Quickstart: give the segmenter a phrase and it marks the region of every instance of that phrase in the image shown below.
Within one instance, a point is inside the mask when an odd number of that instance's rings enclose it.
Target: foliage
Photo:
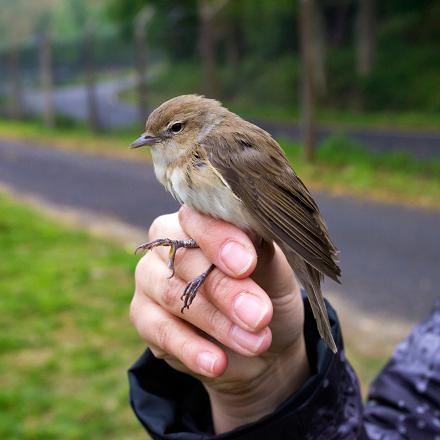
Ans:
[[[175,59],[193,58],[197,51],[196,39],[198,22],[197,21],[197,0],[185,0],[185,2],[177,2],[170,0],[130,0],[124,1],[114,0],[110,0],[108,5],[107,13],[109,17],[118,23],[122,37],[131,42],[134,21],[137,15],[145,5],[151,5],[154,12],[154,18],[150,23],[148,30],[148,36],[149,45],[153,47],[162,49]]]
[[[327,90],[320,98],[320,108],[336,111],[347,110],[358,112],[422,112],[440,115],[440,89],[438,85],[440,74],[440,37],[436,19],[440,11],[439,3],[431,0],[408,0],[377,3],[376,46],[373,69],[367,77],[361,78],[356,71],[356,26],[357,3],[353,0],[339,2],[327,1],[320,2],[325,25]],[[97,24],[94,48],[95,64],[100,68],[132,65],[134,57],[132,34],[135,18],[145,5],[151,5],[155,13],[147,28],[149,67],[157,60],[168,60],[173,68],[163,76],[172,90],[174,81],[180,82],[178,65],[192,66],[198,81],[193,81],[191,91],[200,91],[202,83],[198,53],[199,24],[196,0],[177,2],[170,0],[67,0],[26,3],[22,0],[15,2],[0,0],[3,12],[0,27],[5,36],[4,43],[9,46],[14,31],[21,46],[20,63],[28,81],[39,79],[35,73],[38,63],[34,36],[43,15],[51,7],[51,27],[54,33],[54,60],[55,80],[59,82],[70,80],[81,71],[82,59],[81,39],[85,21]],[[239,107],[272,107],[277,114],[285,113],[291,116],[299,104],[300,61],[298,51],[298,4],[287,0],[260,0],[256,8],[253,0],[232,1],[228,0],[216,15],[213,28],[222,99],[233,102]],[[0,62],[8,65],[8,50],[4,47]],[[6,77],[7,69],[0,70],[0,80]],[[152,83],[150,94],[157,94]],[[188,67],[183,74],[190,74]]]
[[[364,111],[412,111],[416,110],[440,114],[440,92],[437,86],[440,76],[440,62],[436,56],[440,47],[430,43],[421,47],[407,44],[396,43],[391,45],[386,44],[376,53],[376,63],[373,70],[369,76],[363,79],[357,78],[353,69],[355,53],[350,49],[331,51],[328,58],[329,88],[323,103],[327,108],[340,109],[351,108]]]
[[[438,129],[440,125],[440,111],[435,111],[438,101],[436,97],[437,93],[435,72],[431,72],[431,79],[426,73],[426,81],[419,87],[427,96],[430,89],[430,96],[422,99],[422,93],[411,87],[403,91],[399,88],[387,87],[379,81],[377,87],[369,92],[364,109],[350,109],[350,101],[356,98],[356,91],[347,87],[347,74],[339,74],[348,64],[344,59],[334,70],[336,77],[328,94],[335,97],[323,100],[322,106],[317,115],[319,122],[345,125],[375,127],[373,126],[403,128]],[[299,89],[290,85],[299,82],[300,66],[296,57],[287,56],[276,63],[267,64],[256,59],[247,58],[235,69],[230,66],[222,65],[219,70],[222,86],[222,100],[227,107],[244,116],[252,119],[289,122],[297,120],[299,116],[298,111]],[[203,93],[201,86],[201,66],[193,62],[175,63],[161,63],[162,68],[159,74],[152,77],[149,83],[149,101],[152,108],[173,96],[185,93]],[[121,98],[134,104],[138,102],[135,88],[122,92]],[[410,97],[420,105],[406,109],[402,102]],[[391,77],[387,83],[394,83],[398,80]],[[417,79],[408,78],[412,83],[416,83]],[[376,96],[385,100],[382,104]],[[428,101],[433,106],[428,109]],[[397,78],[399,72],[394,72]]]
[[[437,54],[440,50],[438,32],[434,17],[440,12],[440,7],[430,0],[417,1],[410,0],[402,3],[395,1],[378,4],[377,32],[375,61],[372,72],[365,78],[360,78],[356,71],[356,46],[355,25],[357,10],[357,2],[333,2],[327,1],[320,3],[325,23],[327,90],[321,97],[321,106],[327,109],[348,109],[356,111],[421,111],[440,114],[440,90],[438,86],[440,75],[440,60]],[[299,96],[298,11],[296,2],[263,0],[257,9],[253,0],[242,0],[238,2],[229,1],[216,17],[215,29],[221,84],[221,98],[252,106],[270,106],[291,109],[299,106]],[[177,61],[187,65],[193,61],[198,48],[197,13],[194,2],[183,2],[174,10],[166,0],[112,0],[110,4],[111,18],[118,23],[130,21],[143,4],[149,3],[155,6],[157,14],[149,31],[153,47],[159,45],[170,58],[174,68]],[[200,83],[195,85],[194,90],[200,89]],[[197,61],[193,69],[199,69]]]

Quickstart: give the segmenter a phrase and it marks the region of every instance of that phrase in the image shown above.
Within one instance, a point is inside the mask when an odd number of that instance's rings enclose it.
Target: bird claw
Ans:
[[[168,279],[171,279],[175,274],[175,259],[177,250],[181,248],[198,248],[197,244],[193,239],[177,240],[173,240],[165,238],[163,239],[159,239],[142,244],[136,248],[135,253],[136,254],[140,251],[149,251],[156,247],[163,246],[169,246],[170,248],[168,262],[168,268],[172,271]],[[181,297],[183,304],[181,311],[182,314],[185,309],[189,309],[199,289],[202,285],[206,278],[215,266],[211,265],[207,270],[187,284]]]
[[[140,251],[149,251],[156,247],[163,246],[169,246],[170,248],[168,262],[167,266],[171,270],[171,274],[168,278],[170,279],[174,276],[175,272],[174,264],[177,250],[181,248],[198,248],[197,244],[194,240],[190,239],[180,240],[174,240],[166,238],[163,239],[159,239],[149,242],[142,244],[136,248],[135,253],[136,254]]]
[[[184,303],[181,309],[181,313],[183,313],[185,309],[189,309],[189,308],[193,301],[199,289],[204,282],[209,273],[213,270],[215,266],[211,265],[207,270],[187,284],[181,297],[181,299]]]

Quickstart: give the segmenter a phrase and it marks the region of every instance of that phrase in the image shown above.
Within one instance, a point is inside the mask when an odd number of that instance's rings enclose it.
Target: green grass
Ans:
[[[25,207],[0,196],[0,321],[1,332],[0,339],[0,438],[11,439],[138,439],[145,438],[145,434],[129,408],[126,370],[142,349],[142,344],[129,322],[128,308],[133,288],[133,272],[137,259],[132,253],[105,241],[54,223]],[[352,350],[351,361],[358,366],[363,389],[386,359],[358,355]]]
[[[137,259],[129,251],[82,233],[59,226],[24,207],[0,197],[0,329],[0,439],[139,439],[146,437],[128,405],[126,370],[142,350],[142,343],[129,323],[128,308],[133,289],[133,271]]]
[[[360,381],[361,392],[364,399],[367,397],[369,386],[371,383],[386,364],[388,358],[380,355],[370,355],[360,354],[355,347],[346,343],[345,351],[348,358]]]

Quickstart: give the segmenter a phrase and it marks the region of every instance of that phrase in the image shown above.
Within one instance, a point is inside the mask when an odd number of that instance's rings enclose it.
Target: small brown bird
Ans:
[[[306,187],[293,170],[278,143],[265,131],[224,108],[218,101],[195,95],[182,95],[167,101],[152,112],[147,120],[145,132],[131,144],[132,148],[150,145],[156,177],[179,202],[210,216],[227,221],[252,234],[256,234],[267,242],[276,242],[284,252],[288,261],[307,293],[320,335],[334,353],[337,349],[333,338],[320,284],[324,274],[338,282],[341,272],[336,259],[337,251],[329,237],[327,229],[316,204]],[[179,247],[196,248],[198,244],[193,240],[171,240],[166,238],[142,245],[138,249],[149,250],[157,246],[170,246],[169,266],[174,275],[174,256]],[[188,284],[182,297],[184,303],[182,309],[189,308],[199,288],[214,266]]]

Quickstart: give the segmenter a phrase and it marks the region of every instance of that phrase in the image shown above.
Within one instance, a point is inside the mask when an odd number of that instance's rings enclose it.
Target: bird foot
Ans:
[[[188,309],[192,303],[199,289],[202,285],[209,274],[216,266],[212,264],[207,270],[200,275],[195,278],[189,283],[187,284],[181,297],[181,299],[184,303],[181,309],[181,313],[183,313],[185,308]]]
[[[142,244],[135,249],[135,254],[141,251],[149,251],[156,247],[163,246],[168,246],[170,247],[168,263],[168,267],[171,271],[171,275],[168,277],[171,278],[174,276],[175,270],[174,266],[176,253],[178,249],[183,248],[198,248],[197,244],[194,240],[190,239],[180,240],[173,240],[165,238],[166,239],[159,239],[149,242]]]
[[[168,263],[168,267],[171,271],[169,278],[173,278],[175,271],[175,258],[177,250],[181,248],[189,248],[193,249],[198,247],[197,243],[192,239],[178,240],[173,240],[165,238],[166,239],[158,239],[151,242],[144,243],[136,248],[135,254],[140,251],[149,251],[156,247],[163,246],[168,246],[170,247]],[[209,274],[215,267],[213,264],[207,270],[187,284],[181,297],[183,304],[181,311],[182,314],[185,309],[189,309],[199,289]]]

